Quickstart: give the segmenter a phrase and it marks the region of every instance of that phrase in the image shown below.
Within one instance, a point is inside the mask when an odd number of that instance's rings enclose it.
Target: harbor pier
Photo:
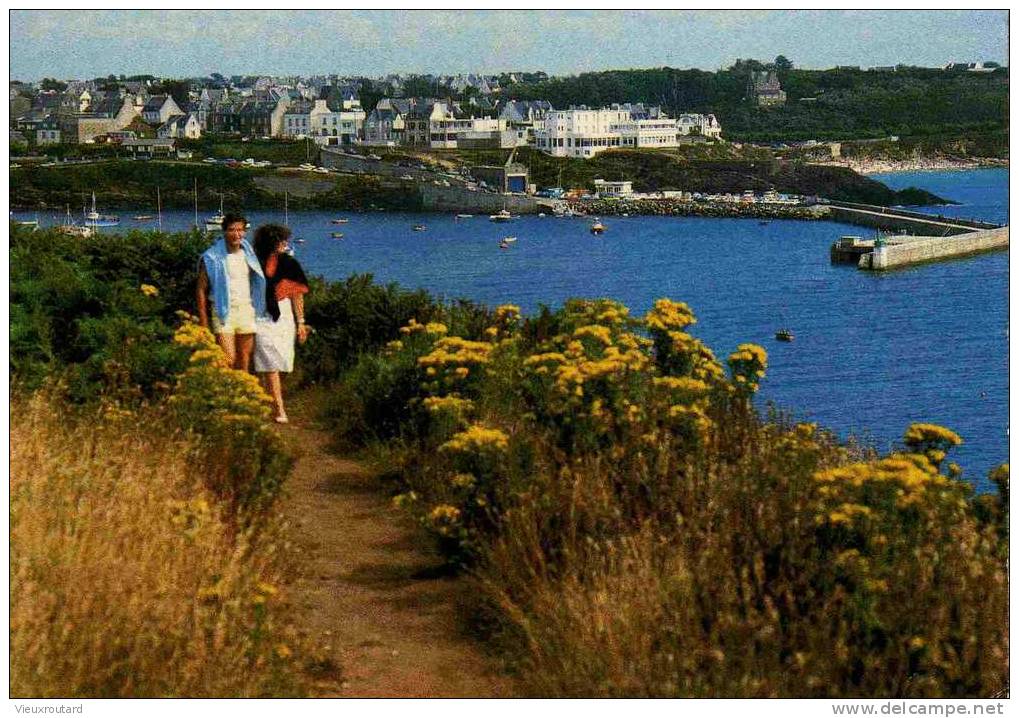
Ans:
[[[851,263],[861,269],[879,271],[1008,248],[1009,234],[1008,227],[977,220],[949,218],[894,208],[828,201],[829,219],[874,228],[880,231],[896,233],[872,239],[844,236],[832,245],[830,255],[832,263]]]

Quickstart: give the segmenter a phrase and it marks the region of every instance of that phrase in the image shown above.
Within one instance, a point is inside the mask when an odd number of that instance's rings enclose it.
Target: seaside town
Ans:
[[[1003,715],[1010,691],[1009,117],[1008,10],[436,10],[11,10],[9,94],[10,690],[18,713],[103,711],[117,698],[246,698],[653,698],[651,714],[717,715],[719,698],[824,699],[838,713],[862,713]],[[302,700],[313,718],[380,704]],[[479,710],[475,700],[411,706],[455,715]],[[794,718],[817,712],[818,702],[785,700],[777,707]]]
[[[711,113],[665,111],[661,105],[634,102],[556,107],[548,100],[518,100],[515,89],[555,79],[540,71],[445,75],[389,75],[379,78],[337,76],[287,77],[219,75],[181,80],[148,76],[10,82],[10,144],[38,157],[19,157],[11,163],[53,160],[53,149],[61,145],[117,148],[117,156],[214,162],[233,167],[269,167],[273,162],[252,158],[195,156],[192,140],[309,142],[305,165],[320,173],[352,169],[341,157],[380,159],[380,151],[492,150],[530,148],[554,158],[591,159],[611,149],[672,150],[700,145],[742,147],[742,142],[727,143],[721,118]],[[512,162],[513,154],[493,179],[485,168],[474,174],[466,163],[452,168],[455,173],[432,178],[395,171],[396,177],[449,187],[451,182],[472,191],[513,193],[555,198],[614,198],[635,196],[631,180],[607,181],[586,188],[540,187],[531,182],[525,166]],[[824,142],[809,138],[764,144],[771,149],[803,149],[815,163],[849,167],[863,173],[893,166],[879,161],[840,156],[840,141]],[[789,101],[774,66],[749,65],[744,98],[748,106],[764,110],[781,107]],[[706,193],[670,188],[652,193],[654,197],[734,203],[791,201],[785,192],[780,199],[774,191]],[[995,62],[949,63],[941,69],[946,74],[984,74],[1002,70]],[[973,165],[956,160],[934,161],[918,157],[898,167],[929,168]],[[835,68],[856,73],[896,73],[897,67]],[[817,102],[817,97],[797,98],[802,106]],[[416,169],[430,169],[427,163],[415,163]],[[354,172],[373,173],[368,165]]]

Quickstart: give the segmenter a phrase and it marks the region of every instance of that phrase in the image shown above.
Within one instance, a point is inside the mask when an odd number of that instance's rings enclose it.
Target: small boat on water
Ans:
[[[139,221],[150,221],[156,219],[156,215],[141,214],[143,215],[135,215],[132,219]]]
[[[592,235],[599,235],[603,234],[607,227],[596,217],[594,222],[589,229]]]
[[[770,221],[768,220],[762,220],[757,223],[761,226],[765,226],[770,224]]]
[[[461,219],[472,218],[473,214],[462,213],[454,215],[456,219]]]
[[[539,212],[538,215],[539,218],[542,218],[546,217],[546,213],[542,212]]]
[[[502,209],[498,213],[489,216],[489,220],[493,222],[506,222],[510,221],[515,217],[506,209]]]
[[[421,224],[417,224],[412,227],[413,231],[417,231],[418,232],[422,231],[426,231],[427,227],[425,225]]]
[[[118,216],[112,215],[105,215],[98,212],[96,208],[96,199],[94,191],[92,194],[92,206],[90,211],[86,213],[85,218],[88,224],[94,227],[102,227],[119,225],[121,220]]]
[[[205,219],[205,228],[206,232],[217,232],[222,231],[222,224],[225,218],[223,207],[223,196],[221,193],[221,204],[218,213]]]
[[[509,248],[510,244],[504,240],[500,242],[499,247],[499,248],[504,250]]]
[[[775,335],[776,340],[786,342],[792,342],[795,338],[793,332],[787,329],[780,329]]]
[[[68,205],[66,216],[65,223],[56,227],[57,231],[63,234],[76,237],[87,238],[92,236],[94,232],[92,227],[85,225],[79,225],[75,223],[72,217]]]
[[[342,239],[345,235],[341,232],[332,232],[330,236],[334,239]]]
[[[306,240],[302,239],[299,238],[294,240],[294,242],[298,244],[304,244]]]
[[[513,236],[507,236],[502,239],[503,244],[504,243],[512,243],[517,241],[517,237]]]
[[[336,218],[331,220],[331,223],[339,225],[340,224],[345,224],[349,222],[349,219],[345,218]]]

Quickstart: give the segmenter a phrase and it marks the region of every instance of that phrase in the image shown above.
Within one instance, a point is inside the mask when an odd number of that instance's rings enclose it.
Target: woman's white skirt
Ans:
[[[274,322],[270,317],[257,321],[254,357],[254,372],[293,372],[295,350],[296,328],[290,299],[285,299],[279,302],[280,319]]]

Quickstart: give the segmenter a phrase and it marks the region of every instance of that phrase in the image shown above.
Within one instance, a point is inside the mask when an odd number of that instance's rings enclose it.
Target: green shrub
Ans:
[[[766,372],[767,356],[759,346],[740,344],[724,365],[687,330],[696,320],[687,305],[663,299],[640,321],[615,301],[574,301],[527,321],[501,324],[516,308],[498,308],[481,342],[447,334],[444,326],[409,323],[400,339],[377,357],[362,357],[353,392],[378,408],[360,415],[365,428],[389,427],[377,436],[400,435],[402,492],[396,499],[430,529],[447,560],[478,575],[508,634],[516,636],[523,684],[537,696],[980,696],[999,691],[1007,679],[1007,529],[1007,468],[995,473],[1000,497],[973,498],[956,467],[940,473],[946,452],[960,440],[952,432],[932,425],[912,425],[905,437],[907,452],[881,458],[808,425],[757,416],[751,400]]]

